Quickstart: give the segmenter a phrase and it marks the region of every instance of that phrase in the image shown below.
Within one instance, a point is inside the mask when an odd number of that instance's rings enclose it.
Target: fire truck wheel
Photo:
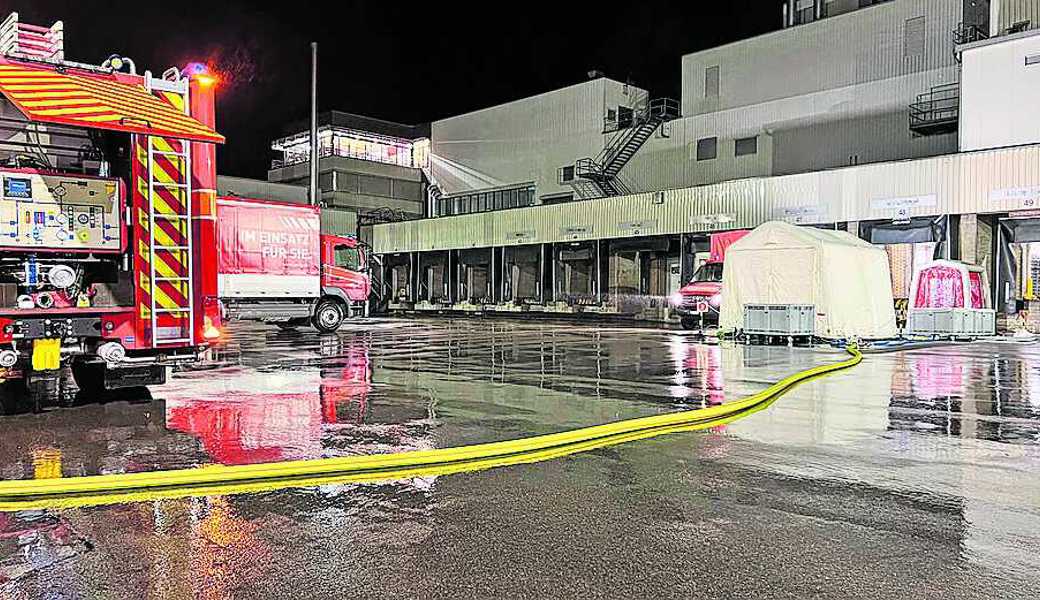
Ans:
[[[312,324],[320,333],[331,333],[336,331],[342,323],[344,319],[344,311],[338,302],[331,300],[322,300],[318,305],[314,313],[312,320]]]

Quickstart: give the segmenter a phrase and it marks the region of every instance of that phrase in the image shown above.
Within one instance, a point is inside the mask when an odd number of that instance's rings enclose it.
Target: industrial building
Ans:
[[[323,226],[329,233],[352,234],[357,231],[357,215],[383,211],[400,220],[424,216],[429,178],[424,174],[429,154],[429,127],[408,125],[337,111],[318,114],[319,163],[318,168],[320,199],[323,209]],[[308,187],[309,181],[310,140],[309,124],[300,122],[286,127],[287,135],[273,142],[272,149],[282,153],[282,158],[275,160],[267,176],[270,183]]]
[[[657,320],[670,319],[667,298],[689,279],[706,252],[710,232],[750,228],[771,220],[850,231],[889,250],[895,298],[906,298],[914,265],[938,257],[961,259],[985,267],[995,307],[1008,315],[1029,309],[1040,272],[1040,211],[1040,119],[1034,109],[1040,98],[1040,0],[889,0],[877,2],[791,0],[782,6],[777,31],[681,57],[681,99],[664,98],[636,86],[602,77],[536,96],[432,122],[422,171],[426,187],[424,218],[374,226],[371,243],[380,260],[381,289],[392,309],[618,314]]]

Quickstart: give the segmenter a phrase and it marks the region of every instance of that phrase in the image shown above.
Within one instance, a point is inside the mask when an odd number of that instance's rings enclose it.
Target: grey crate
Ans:
[[[913,335],[969,337],[991,336],[995,334],[995,312],[991,309],[955,309],[911,309],[908,313],[906,332]]]
[[[748,335],[808,336],[814,335],[815,329],[815,307],[811,305],[761,304],[750,304],[744,306],[744,333]]]

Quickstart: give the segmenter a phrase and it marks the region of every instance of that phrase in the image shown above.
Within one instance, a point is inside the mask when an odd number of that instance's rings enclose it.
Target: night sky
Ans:
[[[270,140],[281,136],[287,123],[307,118],[309,107],[309,41],[319,42],[319,110],[337,109],[405,123],[427,122],[577,83],[593,68],[617,80],[629,80],[656,95],[679,97],[681,55],[779,28],[781,0],[745,0],[668,2],[590,3],[406,2],[241,2],[230,0],[109,2],[89,0],[0,0],[0,13],[18,10],[23,21],[47,26],[57,19],[64,20],[67,59],[97,64],[114,52],[127,56],[154,73],[195,60],[209,63],[221,73],[223,81],[218,93],[218,129],[229,139],[218,155],[220,173],[263,178],[275,153],[269,150]]]

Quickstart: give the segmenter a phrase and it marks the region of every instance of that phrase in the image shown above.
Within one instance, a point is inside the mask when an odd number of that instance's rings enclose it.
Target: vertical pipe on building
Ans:
[[[496,252],[494,247],[490,247],[490,256],[491,260],[490,265],[490,273],[491,277],[490,282],[491,283],[489,292],[491,305],[496,303],[496,262],[495,258]]]
[[[1007,312],[1004,300],[1001,261],[1003,241],[1003,229],[1001,225],[999,217],[995,223],[996,235],[996,245],[995,260],[993,308],[998,312]]]
[[[680,241],[679,259],[680,263],[680,283],[679,281],[680,288],[686,284],[686,256],[685,233],[680,233],[679,241]]]
[[[786,1],[782,6],[782,27],[786,28],[790,26],[789,21],[789,5]]]
[[[407,295],[409,301],[413,296],[414,265],[414,252],[408,252],[409,260],[409,270],[408,274]]]
[[[446,274],[447,280],[446,284],[447,292],[447,300],[449,305],[454,304],[455,289],[452,284],[453,277],[452,264],[452,249],[447,249],[447,263]]]
[[[824,8],[824,0],[814,0],[814,20],[817,21],[823,18]]]
[[[601,240],[596,240],[596,251],[595,255],[596,257],[595,280],[595,285],[596,301],[597,305],[602,304],[601,283]]]
[[[318,170],[319,148],[317,126],[317,42],[311,42],[311,112],[310,135],[310,148],[311,152],[310,161],[310,204],[315,207],[319,204],[318,181]]]
[[[380,284],[379,296],[381,297],[383,293],[385,293],[387,287],[385,279],[385,261],[380,259],[379,264],[379,286]]]
[[[947,260],[951,260],[952,252],[951,245],[952,247],[952,221],[949,215],[945,215],[946,225],[945,229],[944,258]]]
[[[544,287],[545,279],[544,275],[545,271],[545,257],[547,246],[546,244],[539,244],[539,278],[538,282],[539,298],[539,304],[545,306],[545,294]]]
[[[556,251],[555,242],[550,244],[550,266],[552,270],[551,273],[551,286],[552,284],[551,298],[554,305],[557,301],[556,268]]]
[[[416,252],[415,268],[416,272],[415,276],[416,280],[416,300],[418,302],[422,293],[423,283],[421,260],[421,252]]]

